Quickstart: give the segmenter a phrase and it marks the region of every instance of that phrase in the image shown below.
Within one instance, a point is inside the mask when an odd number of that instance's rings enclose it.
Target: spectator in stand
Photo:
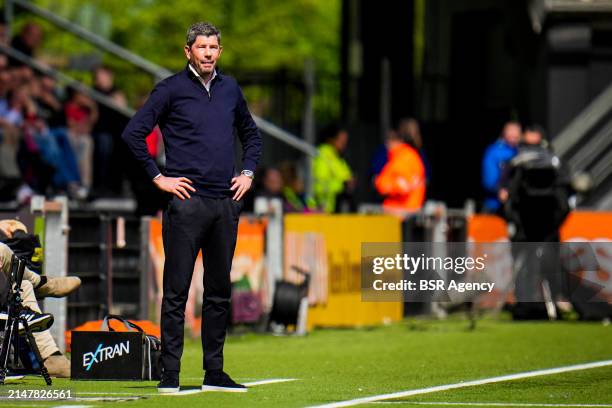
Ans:
[[[262,197],[268,199],[272,199],[276,198],[282,200],[284,212],[308,212],[317,207],[315,203],[306,199],[304,192],[304,184],[299,177],[295,163],[290,161],[283,161],[278,168],[272,167],[264,167],[259,170],[254,180],[257,181],[253,194],[245,198],[245,211],[254,211],[254,202],[257,198]]]
[[[260,184],[255,192],[255,197],[276,198],[283,198],[282,192],[283,190],[283,179],[281,173],[277,168],[272,167],[268,167],[263,169],[260,173],[261,180]]]
[[[35,23],[27,23],[22,29],[19,35],[13,38],[11,42],[11,46],[22,53],[30,57],[34,57],[34,53],[41,43],[43,38],[43,33],[41,27]],[[21,62],[13,58],[10,58],[10,65],[17,67],[24,66]]]
[[[59,117],[61,113],[61,105],[59,101],[48,89],[49,83],[43,90],[42,79],[36,78],[30,83],[30,93],[35,103],[36,113],[29,118],[28,125],[24,130],[25,137],[30,131],[44,161],[53,167],[53,174],[52,185],[56,190],[67,191],[72,194],[80,188],[80,178],[78,164],[65,127],[61,126],[62,121]],[[51,128],[51,122],[56,126]]]
[[[429,181],[431,174],[430,166],[425,153],[419,122],[413,118],[402,118],[398,124],[398,132],[401,138],[405,140],[409,144],[418,152],[425,168],[426,178],[426,182]]]
[[[8,32],[6,24],[4,20],[0,20],[0,44],[4,45],[8,45]]]
[[[243,196],[243,202],[244,200],[243,212],[255,212],[255,200],[261,197],[268,199],[278,198],[283,200],[282,193],[282,189],[283,185],[282,178],[278,169],[271,167],[261,167],[260,165],[255,174],[253,188]]]
[[[49,129],[45,120],[39,114],[39,109],[36,102],[41,93],[41,87],[40,80],[35,77],[30,82],[28,86],[22,85],[12,93],[11,108],[7,117],[19,128],[22,137],[17,157],[23,178],[29,186],[39,193],[46,194],[51,187],[62,190],[66,189],[73,183],[79,183],[79,176],[75,158],[66,133],[63,129]]]
[[[83,188],[78,195],[83,198],[88,194],[84,189],[88,189],[92,186],[93,172],[92,168],[93,150],[93,146],[92,131],[98,119],[98,112],[96,103],[86,95],[78,91],[72,91],[72,94],[65,106],[65,111],[68,128],[68,136],[78,164],[81,182]]]
[[[16,69],[9,66],[3,72],[2,70],[2,75],[4,83],[4,88],[5,94],[10,92],[20,86],[18,73]],[[8,105],[8,98],[7,103]]]
[[[342,156],[346,148],[349,136],[346,128],[336,124],[332,124],[324,129],[321,134],[323,140],[318,149],[318,155],[313,161],[313,184],[314,198],[318,208],[327,213],[338,212],[339,209],[337,203],[339,196],[350,197],[354,189],[355,182],[351,170],[349,166]]]
[[[510,121],[505,124],[500,138],[486,149],[482,164],[482,183],[486,193],[486,197],[484,203],[483,212],[490,213],[500,213],[501,209],[501,204],[499,200],[498,193],[500,186],[501,176],[507,163],[517,154],[517,147],[521,138],[521,125],[515,121]]]
[[[24,122],[24,118],[28,113],[31,114],[35,111],[35,106],[29,94],[28,88],[23,86],[9,92],[8,99],[9,104],[7,113],[4,119],[12,125],[17,127],[22,126]]]
[[[303,180],[299,175],[296,163],[291,161],[283,161],[279,166],[279,170],[282,180],[282,193],[284,200],[284,212],[311,212],[316,210],[317,206],[315,201],[311,198],[307,197]]]
[[[28,86],[31,81],[36,77],[34,71],[30,67],[23,65],[25,66],[15,67],[14,68],[17,79],[16,85],[17,87],[22,86]]]
[[[6,55],[2,54],[0,54],[0,71],[4,71],[7,67],[8,69],[8,59]]]
[[[8,101],[7,96],[9,89],[9,84],[11,76],[8,70],[2,69],[0,72],[0,115],[4,115],[7,110],[8,112]]]
[[[63,109],[63,97],[57,86],[56,80],[54,78],[44,74],[40,79],[40,87],[35,99],[38,109],[40,117],[45,120],[45,121],[50,128],[66,128],[66,120]]]
[[[32,137],[22,137],[26,122],[25,118],[31,115],[35,114],[35,106],[30,96],[28,88],[24,86],[20,86],[10,91],[8,95],[9,105],[9,109],[4,118],[9,124],[18,130],[17,136],[17,140],[9,142],[11,144],[15,143],[16,153],[13,159],[19,165],[19,171],[27,185],[39,191],[45,191],[50,184],[51,176],[50,168],[41,160],[38,148],[35,141]]]
[[[375,181],[375,185],[377,190],[385,199],[383,203],[383,207],[386,211],[395,212],[416,211],[420,210],[423,204],[425,196],[425,170],[420,156],[417,151],[404,140],[397,132],[392,130],[388,133],[387,147],[389,152],[388,161]]]
[[[9,99],[10,94],[8,90],[11,77],[10,73],[6,70],[1,70],[0,73],[0,166],[0,176],[3,186],[0,200],[5,201],[12,196],[14,192],[13,188],[18,184],[13,182],[8,191],[4,187],[8,184],[7,180],[16,180],[21,177],[16,160],[19,141],[19,128],[9,120],[11,110]],[[4,58],[6,62],[6,57],[0,56]]]
[[[121,194],[121,176],[119,166],[112,166],[112,158],[117,156],[117,141],[128,122],[128,118],[115,110],[103,104],[98,104],[99,117],[93,130],[94,150],[93,185],[98,195]],[[121,107],[127,107],[125,96],[115,87],[113,70],[105,66],[98,66],[94,72],[94,89],[100,93],[108,97]]]
[[[22,115],[16,111],[11,107],[14,97],[12,89],[13,87],[13,75],[12,70],[6,69],[0,70],[0,180],[0,201],[9,201],[14,200],[19,190],[20,186],[23,186],[23,190],[28,197],[32,191],[23,182],[17,160],[17,156],[20,140],[20,128],[15,124],[15,120]],[[6,56],[0,56],[0,57],[6,62]]]

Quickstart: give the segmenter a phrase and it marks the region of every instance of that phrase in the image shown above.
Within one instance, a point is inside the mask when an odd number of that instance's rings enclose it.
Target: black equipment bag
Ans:
[[[117,315],[107,315],[104,320],[100,331],[76,331],[72,333],[71,379],[96,380],[159,380],[161,371],[160,359],[161,349],[161,342],[157,337],[147,334],[137,325]],[[129,332],[116,332],[109,326],[109,320],[117,320],[124,324]]]

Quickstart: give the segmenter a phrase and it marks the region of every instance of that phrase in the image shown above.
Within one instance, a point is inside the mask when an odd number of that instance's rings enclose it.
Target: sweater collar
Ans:
[[[199,81],[201,77],[198,75],[188,62],[186,65],[184,70],[188,77],[191,79]],[[222,80],[224,75],[223,74],[221,70],[217,68],[215,68],[215,73],[214,71],[213,77],[210,82],[211,83],[215,80]]]

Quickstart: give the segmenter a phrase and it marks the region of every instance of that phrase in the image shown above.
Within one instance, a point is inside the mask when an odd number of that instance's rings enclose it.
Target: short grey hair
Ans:
[[[196,40],[198,36],[211,36],[216,35],[220,46],[221,42],[221,32],[212,24],[208,22],[198,22],[193,24],[188,28],[186,36],[186,43],[188,47],[191,47]]]

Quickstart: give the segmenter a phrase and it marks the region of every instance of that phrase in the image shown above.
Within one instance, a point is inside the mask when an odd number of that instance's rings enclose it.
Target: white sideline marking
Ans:
[[[24,404],[16,403],[14,404],[3,404],[3,407],[41,407],[44,405],[36,404]]]
[[[179,391],[178,393],[164,394],[160,394],[156,392],[152,393],[141,393],[137,395],[141,396],[170,396],[196,394],[194,393],[206,392],[199,389],[189,389],[187,390]],[[295,381],[298,379],[268,379],[244,383],[247,387],[277,383]],[[77,392],[76,395],[118,395],[135,396],[135,393],[131,392]]]
[[[124,395],[127,397],[121,397],[115,398],[111,397],[91,398],[83,397],[85,398],[80,398],[77,396],[65,401],[113,401],[120,402],[135,400],[142,398],[142,396],[175,396],[188,395],[206,392],[200,389],[189,389],[170,394],[148,393],[133,395],[136,393],[120,392],[79,392],[74,394],[81,395]],[[275,383],[278,383],[294,381],[298,379],[270,379],[262,380],[246,383],[243,384],[250,387]],[[92,407],[87,405],[59,405],[52,408],[87,408]],[[38,404],[26,405],[20,405],[17,406],[22,406],[38,407],[43,406]]]
[[[371,404],[390,404],[388,405],[403,403],[408,403],[411,405],[431,405],[466,406],[505,407],[578,407],[601,408],[607,408],[612,407],[612,404],[562,404],[540,403],[519,403],[497,402],[433,402],[435,401],[427,402],[389,401],[376,401]]]
[[[90,408],[93,406],[89,405],[59,405],[57,406],[52,407],[54,408]]]
[[[438,392],[467,387],[514,380],[562,373],[581,370],[610,366],[612,366],[612,360],[604,360],[595,362],[531,371],[470,381],[411,390],[402,391],[393,393],[384,394],[344,401],[314,406],[310,408],[338,408],[351,406],[384,400],[408,397],[410,396]]]
[[[100,401],[107,402],[113,401],[117,402],[121,402],[137,400],[146,398],[143,396],[135,396],[131,396],[117,397],[71,397],[68,401],[92,402]]]
[[[250,387],[275,383],[279,383],[293,381],[297,379],[266,379],[268,380],[263,380],[252,382],[244,383],[245,386]],[[180,391],[176,393],[162,394],[157,394],[163,396],[175,396],[188,395],[206,392],[206,391],[199,389],[189,389],[187,390]]]
[[[245,386],[250,387],[254,386],[270,384],[274,383],[278,383],[294,381],[298,380],[296,379],[269,379],[267,380],[263,380],[251,382],[244,383]]]
[[[75,394],[77,397],[73,397],[70,399],[76,398],[80,395],[116,395],[135,396],[143,396],[154,395],[158,395],[158,393],[140,393],[137,395],[133,392],[76,392]]]

